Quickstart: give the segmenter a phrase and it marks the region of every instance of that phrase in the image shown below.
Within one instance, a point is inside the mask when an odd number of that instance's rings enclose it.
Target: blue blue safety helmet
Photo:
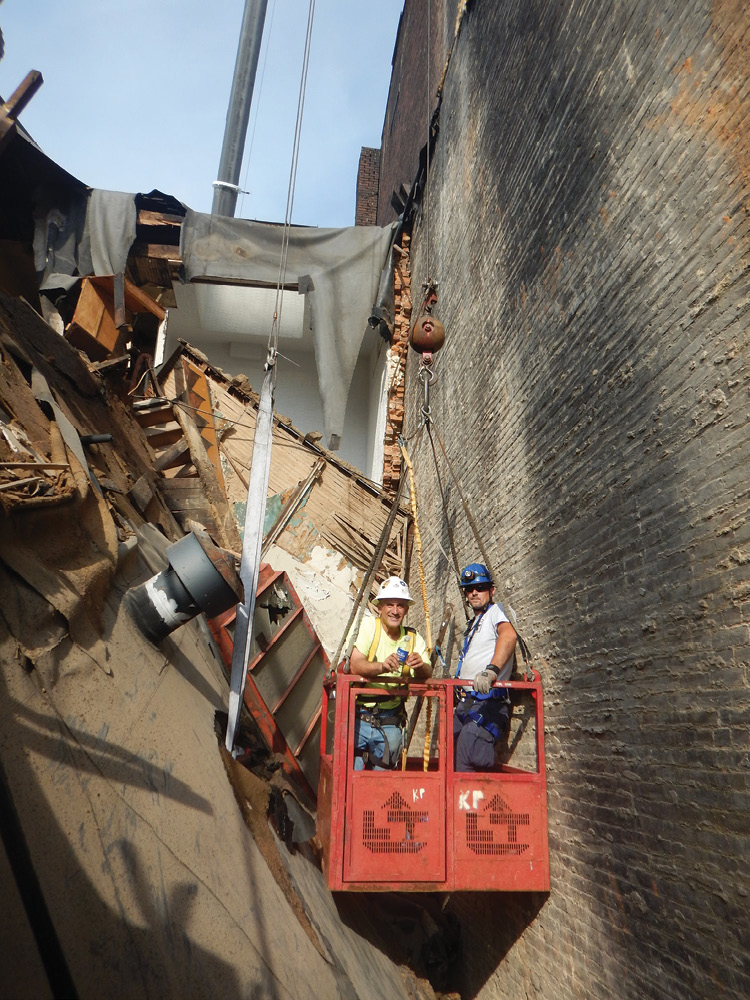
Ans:
[[[461,571],[460,578],[461,586],[465,587],[473,585],[487,585],[492,586],[493,582],[489,570],[486,565],[478,563],[473,563],[468,565]]]

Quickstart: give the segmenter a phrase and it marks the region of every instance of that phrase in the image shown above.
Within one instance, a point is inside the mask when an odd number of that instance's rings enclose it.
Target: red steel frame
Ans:
[[[298,745],[293,747],[289,745],[277,722],[274,714],[282,705],[315,656],[320,654],[324,669],[328,668],[329,662],[324,650],[295,590],[284,571],[274,571],[270,565],[261,563],[257,591],[258,596],[268,590],[275,581],[281,579],[295,606],[289,614],[281,627],[272,637],[267,648],[247,664],[244,704],[253,717],[270,750],[282,756],[282,769],[302,785],[314,804],[316,797],[315,792],[301,768],[297,757],[309,739],[321,714],[319,709],[313,714]],[[253,670],[263,657],[300,616],[311,637],[311,650],[284,691],[274,705],[267,705],[253,677]],[[229,629],[236,617],[236,606],[208,622],[221,653],[227,675],[230,676],[233,652],[233,639]]]
[[[384,771],[353,771],[355,696],[373,690],[361,677],[339,674],[324,687],[321,735],[321,762],[318,795],[318,837],[323,847],[323,868],[330,889],[341,891],[549,891],[549,868],[542,690],[539,674],[535,671],[533,680],[506,682],[506,688],[530,692],[535,714],[536,769],[526,770],[505,764],[490,773],[455,773],[452,728],[453,703],[452,688],[461,682],[448,679],[409,685],[408,694],[431,698],[439,719],[438,734],[428,770],[424,772],[422,756],[408,756],[406,770]],[[327,749],[332,734],[332,750]]]

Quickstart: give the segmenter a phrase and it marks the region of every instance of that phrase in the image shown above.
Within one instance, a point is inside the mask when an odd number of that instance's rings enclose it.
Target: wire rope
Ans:
[[[331,664],[329,673],[333,674],[337,669],[345,644],[347,648],[346,659],[347,663],[358,634],[367,601],[362,604],[364,595],[369,593],[371,582],[381,562],[390,538],[390,533],[398,511],[405,477],[402,473],[399,480],[392,506],[383,527],[379,541],[361,584],[341,639]]]
[[[425,208],[426,252],[425,258],[427,280],[428,284],[431,280],[430,263],[430,230],[429,207],[429,184],[430,162],[430,123],[431,119],[430,104],[431,97],[430,92],[431,33],[431,0],[427,0],[427,44],[425,49],[426,53],[426,118],[427,128],[425,188],[424,190]]]
[[[273,366],[278,349],[278,343],[283,301],[283,289],[285,285],[291,224],[298,166],[302,123],[303,118],[315,7],[315,0],[310,0],[306,33],[293,146],[292,160],[287,195],[287,201],[282,238],[282,247],[273,318],[268,343],[268,365]]]
[[[456,486],[465,513],[473,535],[484,561],[490,572],[492,579],[496,579],[492,565],[481,538],[477,527],[459,482],[438,432],[435,429],[435,435],[446,462],[447,467]]]
[[[258,109],[262,98],[264,78],[267,64],[275,10],[275,0],[272,1],[268,30],[265,34],[267,40],[258,88],[258,98],[255,104],[255,111],[250,139],[245,160],[245,168],[240,195],[240,214],[244,203],[245,195],[249,193],[247,187],[249,171],[258,119]]]
[[[460,568],[457,555],[454,536],[450,526],[450,522],[448,514],[445,493],[441,478],[434,441],[432,435],[431,420],[426,426],[434,461],[437,481],[441,499],[442,508],[447,530],[456,579],[460,588]]]

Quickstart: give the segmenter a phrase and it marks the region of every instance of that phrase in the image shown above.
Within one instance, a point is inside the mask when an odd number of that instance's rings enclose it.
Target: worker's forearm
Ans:
[[[379,676],[385,669],[384,664],[376,661],[368,661],[366,657],[356,648],[352,650],[350,658],[350,667],[351,673],[368,678]]]
[[[490,663],[500,669],[502,668],[514,651],[517,639],[515,630],[509,622],[502,622],[498,628],[498,634],[493,654]]]
[[[423,661],[419,667],[415,667],[413,671],[415,679],[427,679],[433,675],[433,668],[431,663]]]

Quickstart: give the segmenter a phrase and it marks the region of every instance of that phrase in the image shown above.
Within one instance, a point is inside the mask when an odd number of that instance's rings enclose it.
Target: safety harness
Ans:
[[[474,722],[488,731],[496,741],[503,737],[507,713],[506,707],[511,703],[507,689],[494,687],[486,694],[481,694],[475,691],[468,692],[456,686],[457,714]],[[490,601],[467,625],[455,677],[460,677],[461,668],[465,656],[486,612],[492,607],[494,602]],[[498,722],[503,725],[502,730]]]
[[[396,726],[404,730],[406,726],[406,713],[402,699],[397,706],[390,707],[381,712],[376,695],[375,704],[367,705],[357,704],[357,716],[359,720],[370,725],[382,735],[384,748],[382,755],[373,753],[365,748],[355,748],[355,756],[361,756],[365,766],[377,766],[389,769],[396,768],[399,756],[392,754],[383,726]],[[368,662],[375,662],[383,625],[378,617],[375,624],[375,634],[367,655]],[[399,643],[406,637],[407,641],[407,653],[411,653],[414,648],[416,633],[414,629],[408,626],[401,626],[402,630]],[[391,700],[387,694],[381,700]]]
[[[503,739],[509,713],[510,700],[507,693],[504,689],[493,689],[502,692],[498,697],[480,695],[475,692],[469,692],[461,700],[456,710],[457,714],[462,718],[470,720],[488,731],[496,741]]]

